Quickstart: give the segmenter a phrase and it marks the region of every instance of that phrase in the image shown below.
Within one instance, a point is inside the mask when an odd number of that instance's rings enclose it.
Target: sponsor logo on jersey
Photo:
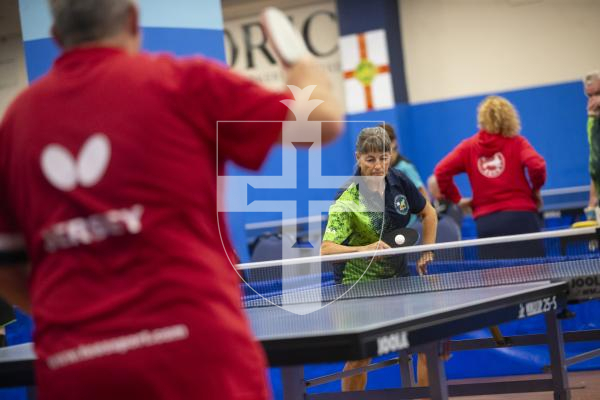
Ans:
[[[88,137],[76,158],[63,146],[55,143],[47,145],[43,150],[40,159],[41,169],[48,182],[57,189],[66,192],[70,192],[78,187],[89,188],[97,184],[105,174],[111,158],[111,146],[108,137],[100,132]],[[97,214],[74,218],[56,223],[41,232],[45,248],[48,252],[88,245],[102,241],[109,237],[121,236],[127,234],[138,234],[142,229],[141,219],[145,208],[139,203],[127,208],[113,209]]]
[[[397,212],[402,215],[407,215],[409,211],[409,205],[406,196],[402,194],[399,194],[395,196],[394,202],[394,206]]]
[[[49,252],[54,252],[61,249],[65,249],[77,247],[83,245],[88,245],[102,241],[109,237],[121,236],[127,234],[137,234],[141,232],[142,228],[142,224],[141,220],[144,210],[142,205],[137,204],[129,208],[110,210],[104,213],[92,215],[86,218],[80,217],[57,223],[42,232],[45,248]]]

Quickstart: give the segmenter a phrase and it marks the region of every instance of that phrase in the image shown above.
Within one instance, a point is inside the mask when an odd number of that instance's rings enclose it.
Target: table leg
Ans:
[[[444,363],[439,354],[439,343],[435,342],[428,345],[425,353],[427,357],[428,374],[429,378],[430,396],[431,400],[448,400],[448,388],[445,370]]]
[[[283,400],[304,400],[306,389],[304,378],[304,366],[288,366],[286,367],[281,367],[281,371],[283,391]]]
[[[415,379],[414,374],[413,359],[412,354],[410,354],[405,351],[401,351],[399,354],[399,363],[401,379],[402,387],[406,388],[415,386]]]
[[[554,400],[570,400],[571,396],[569,388],[566,360],[564,349],[564,341],[562,328],[555,312],[549,312],[545,314],[548,337],[548,344],[550,353],[551,369],[554,391]]]

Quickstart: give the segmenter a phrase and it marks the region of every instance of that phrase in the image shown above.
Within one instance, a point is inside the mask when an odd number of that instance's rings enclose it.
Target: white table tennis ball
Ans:
[[[401,245],[405,243],[405,237],[403,235],[399,234],[395,236],[395,242],[397,245]]]

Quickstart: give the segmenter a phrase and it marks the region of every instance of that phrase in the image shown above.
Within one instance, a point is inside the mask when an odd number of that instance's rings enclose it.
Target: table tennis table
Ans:
[[[555,399],[565,400],[570,398],[564,346],[565,337],[559,321],[568,303],[600,298],[600,261],[597,257],[587,259],[563,259],[543,264],[514,266],[509,268],[488,268],[477,270],[385,279],[359,283],[352,288],[353,295],[334,301],[317,311],[301,315],[281,309],[277,295],[268,300],[251,298],[244,304],[255,334],[262,344],[271,366],[281,366],[284,400],[314,399],[340,399],[429,398],[439,400],[454,396],[541,391],[553,391]],[[551,378],[529,381],[511,381],[489,384],[448,384],[443,362],[439,356],[440,343],[458,334],[536,315],[545,315],[547,334],[525,342],[547,344],[550,352]],[[362,371],[348,371],[328,376],[306,380],[302,371],[305,364],[363,359],[396,352],[404,361],[411,352],[424,352],[427,356],[430,387],[417,387],[403,384],[410,381],[410,369],[400,364],[403,388],[341,393],[309,393],[308,388]],[[33,385],[33,362],[35,358],[30,344],[0,349],[0,386]],[[301,314],[312,291],[319,292],[319,301],[327,302],[349,289],[343,285],[333,285],[327,287],[307,289],[303,295],[285,299]],[[589,339],[600,339],[596,331]],[[369,366],[362,370],[373,370],[380,366]],[[388,364],[399,361],[383,361]]]
[[[307,396],[302,366],[306,364],[372,357],[391,352],[421,350],[427,353],[431,386],[427,388],[397,389],[406,398],[427,397],[427,390],[432,399],[447,399],[449,394],[443,364],[438,355],[438,347],[431,344],[457,334],[512,320],[547,313],[548,331],[553,369],[551,381],[547,381],[544,389],[553,391],[562,399],[568,399],[568,387],[560,327],[554,315],[566,305],[568,286],[566,282],[536,282],[515,285],[385,297],[337,301],[319,311],[302,316],[290,313],[275,306],[252,308],[247,310],[256,335],[263,345],[271,365],[282,367],[285,400],[312,398],[318,399],[339,398],[348,394],[334,392],[329,396],[319,395]],[[35,358],[30,343],[0,349],[0,386],[33,385],[33,362]],[[381,394],[368,392],[371,398],[382,398]]]

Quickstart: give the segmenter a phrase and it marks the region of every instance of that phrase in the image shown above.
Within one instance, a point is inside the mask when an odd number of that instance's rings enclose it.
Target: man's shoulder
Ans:
[[[51,80],[47,75],[41,77],[32,83],[17,94],[14,99],[10,102],[1,119],[2,124],[8,123],[11,119],[16,117],[22,111],[28,113],[33,109],[29,106],[37,99],[44,100],[43,94],[51,84]]]
[[[141,65],[151,65],[158,69],[165,68],[169,68],[185,72],[199,73],[203,72],[222,71],[227,70],[227,66],[216,60],[212,60],[199,55],[178,57],[168,53],[156,53],[140,52],[133,58],[133,62],[138,63]]]

